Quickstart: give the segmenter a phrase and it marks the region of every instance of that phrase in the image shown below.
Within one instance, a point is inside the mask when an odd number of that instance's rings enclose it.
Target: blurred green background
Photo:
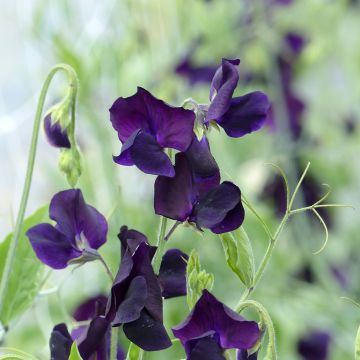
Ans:
[[[119,245],[116,235],[123,224],[143,232],[155,244],[159,220],[153,210],[153,176],[146,175],[134,168],[121,167],[112,162],[112,155],[119,154],[120,144],[110,124],[108,110],[116,97],[132,95],[140,85],[167,102],[179,106],[185,98],[191,97],[202,103],[208,102],[209,82],[191,84],[186,77],[176,74],[175,67],[189,54],[193,66],[216,66],[223,58],[241,58],[238,95],[254,90],[265,90],[273,104],[275,121],[258,132],[239,139],[231,139],[223,133],[211,132],[210,139],[213,153],[221,168],[223,179],[233,179],[274,230],[279,222],[273,201],[264,195],[264,189],[277,175],[269,162],[281,165],[289,177],[292,187],[307,162],[311,162],[309,175],[319,186],[324,182],[332,187],[330,202],[352,204],[356,209],[331,209],[328,215],[331,223],[329,242],[322,254],[312,255],[324,242],[324,231],[317,219],[305,214],[292,219],[282,235],[266,273],[252,296],[267,308],[275,324],[280,359],[301,359],[297,353],[297,340],[313,329],[326,330],[331,336],[329,360],[351,359],[356,330],[360,322],[360,311],[339,297],[345,296],[360,301],[359,270],[359,225],[360,135],[358,123],[360,118],[360,6],[356,1],[334,0],[315,0],[293,1],[286,7],[272,0],[212,0],[151,0],[5,1],[1,3],[0,22],[1,65],[0,70],[0,158],[2,163],[0,181],[0,234],[2,239],[12,228],[22,189],[32,126],[38,93],[51,66],[60,62],[68,63],[76,69],[80,82],[76,133],[84,159],[84,172],[79,184],[87,201],[106,215],[115,210],[110,220],[110,234],[102,253],[115,272],[119,259]],[[31,308],[13,323],[4,345],[21,349],[42,359],[48,359],[48,341],[52,327],[65,319],[70,323],[72,310],[87,297],[107,291],[109,284],[103,269],[97,263],[90,263],[72,273],[71,269],[53,272]],[[218,238],[207,231],[201,235],[182,225],[167,246],[178,247],[188,253],[196,247],[204,268],[215,275],[214,294],[229,306],[235,306],[244,287],[226,266],[221,244]],[[280,114],[284,101],[279,80],[277,58],[284,50],[284,36],[290,32],[300,34],[305,40],[304,50],[293,61],[293,91],[305,104],[301,136],[294,141],[290,132],[286,111]],[[54,193],[68,187],[57,167],[58,150],[50,147],[42,137],[39,142],[39,149],[28,209],[28,214],[50,200]],[[258,265],[267,245],[266,236],[257,220],[248,211],[244,226],[250,235]],[[170,328],[184,319],[188,311],[184,297],[165,301],[165,319]],[[66,84],[60,75],[53,84],[48,97],[49,107],[63,96]],[[166,351],[149,355],[148,359],[179,359],[185,356],[179,345]],[[306,267],[315,280],[310,283],[297,276]],[[300,193],[298,205],[305,199]]]

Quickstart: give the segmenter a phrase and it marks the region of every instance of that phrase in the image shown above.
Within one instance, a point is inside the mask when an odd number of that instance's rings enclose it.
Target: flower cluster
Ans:
[[[186,221],[201,231],[208,229],[214,233],[221,234],[235,230],[243,224],[245,213],[242,204],[240,189],[233,182],[221,181],[220,169],[211,152],[208,136],[209,128],[219,125],[229,137],[241,137],[261,128],[266,120],[269,105],[266,95],[260,92],[254,92],[241,96],[234,97],[239,78],[237,67],[241,61],[223,59],[221,64],[216,70],[210,86],[210,103],[206,105],[193,104],[193,109],[172,106],[156,98],[148,91],[139,87],[135,94],[127,98],[118,98],[110,108],[110,120],[122,145],[120,155],[112,157],[116,164],[127,166],[135,166],[145,173],[157,176],[154,187],[154,210],[156,214],[176,221],[175,226]],[[89,300],[74,313],[75,321],[90,321],[88,325],[78,327],[70,335],[65,324],[55,326],[50,339],[51,359],[67,359],[74,340],[83,359],[110,359],[110,328],[122,327],[125,336],[144,351],[156,351],[170,347],[172,342],[163,322],[163,300],[186,295],[188,286],[186,278],[188,255],[178,249],[169,249],[164,254],[162,249],[151,245],[146,236],[137,230],[122,226],[119,235],[121,253],[119,268],[114,278],[108,296]],[[80,189],[71,189],[60,192],[54,196],[50,203],[49,216],[56,224],[41,223],[29,229],[27,235],[36,254],[42,262],[55,269],[61,269],[73,263],[82,263],[92,260],[99,260],[105,265],[110,276],[111,272],[98,250],[106,242],[108,226],[105,217],[93,207],[86,203]],[[225,359],[224,351],[228,349],[238,349],[239,359],[248,358],[248,351],[256,345],[261,335],[261,330],[256,322],[246,320],[222,303],[207,290],[196,288],[197,302],[185,321],[172,329],[173,334],[181,341],[188,359]],[[68,148],[70,144],[66,131],[58,122],[52,122],[50,114],[44,121],[46,134],[54,146]],[[160,251],[161,265],[154,270],[155,254]],[[119,347],[117,354],[119,360],[125,357]],[[201,127],[201,137],[195,130]],[[177,151],[173,160],[172,151]]]

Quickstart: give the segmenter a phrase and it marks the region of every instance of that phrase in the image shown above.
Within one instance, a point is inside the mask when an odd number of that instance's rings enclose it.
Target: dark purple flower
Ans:
[[[105,310],[107,299],[104,295],[98,295],[87,300],[78,306],[74,311],[73,318],[77,321],[81,321],[92,320],[90,325],[83,325],[76,328],[72,331],[71,336],[78,344],[79,351],[84,359],[92,359],[94,355],[96,355],[95,360],[110,360],[111,332],[110,322],[103,317]],[[117,356],[117,360],[122,360],[125,358],[124,353],[120,346],[118,344]]]
[[[209,144],[204,136],[200,142],[194,137],[192,145],[187,152],[177,154],[175,160],[175,178],[169,178],[160,175],[155,182],[155,198],[154,205],[156,214],[164,216],[181,222],[188,221],[196,224],[198,228],[207,228],[218,234],[234,230],[240,226],[244,219],[244,210],[241,201],[241,193],[239,188],[231,182],[226,181],[220,184],[220,175],[218,167],[210,152]]]
[[[71,189],[57,193],[51,200],[49,211],[49,217],[56,222],[55,226],[45,223],[38,224],[28,230],[26,234],[29,238],[34,251],[39,259],[47,265],[55,269],[61,269],[66,267],[71,260],[81,257],[92,259],[96,258],[96,250],[105,243],[108,228],[106,220],[95,208],[85,203],[83,196],[80,189]]]
[[[184,151],[189,147],[192,140],[195,117],[194,112],[180,107],[173,107],[156,98],[145,89],[138,87],[137,93],[127,98],[118,98],[114,103],[110,109],[110,117],[113,127],[117,131],[119,139],[123,143],[120,155],[114,157],[114,161],[119,164],[127,166],[135,165],[141,170],[146,173],[174,177],[174,169],[169,158],[164,152],[164,148],[172,148],[180,151]]]
[[[237,67],[241,61],[237,60],[229,60],[223,59],[222,64],[216,72],[211,85],[210,92],[210,102],[205,121],[206,126],[212,121],[216,121],[218,125],[224,128],[225,132],[232,137],[240,137],[250,133],[259,129],[263,126],[267,118],[267,114],[270,106],[266,95],[261,92],[254,92],[238,97],[233,98],[233,94],[237,85],[239,78]]]
[[[45,116],[44,121],[44,129],[46,137],[48,141],[52,146],[60,148],[70,148],[71,146],[66,129],[62,129],[59,122],[53,122],[51,115],[51,113],[50,113]]]
[[[260,331],[256,322],[251,321],[247,321],[235,312],[219,301],[210,293],[205,289],[202,295],[185,321],[172,329],[174,334],[181,342],[184,347],[188,359],[194,360],[197,359],[224,359],[223,351],[227,349],[250,349],[255,345],[260,335]]]
[[[49,343],[50,347],[50,360],[68,360],[71,348],[73,341],[71,337],[65,324],[62,323],[55,326],[51,334]]]
[[[306,42],[304,37],[301,35],[297,33],[293,32],[290,32],[285,35],[284,40],[285,43],[291,51],[291,52],[293,56],[299,56],[303,50]]]
[[[187,79],[191,85],[202,83],[211,83],[211,82],[218,67],[210,65],[197,66],[193,64],[189,55],[188,55],[182,59],[180,63],[176,67],[175,72],[179,75]]]
[[[83,335],[82,338],[71,337],[65,324],[56,325],[53,330],[50,339],[50,348],[51,360],[68,360],[70,354],[72,343],[76,340],[81,357],[85,360],[90,360],[94,359],[99,360],[110,360],[110,324],[103,316],[96,316],[90,323]],[[117,360],[124,360],[124,355],[120,349],[117,355]]]
[[[294,66],[306,43],[304,37],[297,33],[289,32],[284,37],[284,45],[285,49],[278,55],[277,60],[280,76],[282,91],[286,108],[287,119],[290,134],[294,140],[298,140],[302,134],[303,126],[303,116],[305,109],[305,104],[296,93],[294,89]],[[269,115],[276,128],[277,119],[275,115],[272,111]]]
[[[124,332],[128,339],[146,351],[152,351],[164,349],[172,345],[163,325],[162,302],[161,290],[160,285],[151,265],[151,261],[154,255],[156,248],[149,245],[145,242],[141,242],[136,248],[132,254],[128,247],[122,257],[119,270],[112,286],[110,298],[109,298],[106,311],[106,318],[111,321],[113,326],[119,326],[123,325]]]
[[[171,298],[186,295],[187,291],[186,286],[186,269],[187,265],[188,255],[177,249],[168,249],[162,259],[158,277],[160,284],[162,288],[162,296],[165,298]]]
[[[330,335],[328,333],[321,331],[313,331],[308,334],[299,340],[297,347],[298,348],[298,352],[304,360],[327,360],[329,355],[329,347],[331,339]]]

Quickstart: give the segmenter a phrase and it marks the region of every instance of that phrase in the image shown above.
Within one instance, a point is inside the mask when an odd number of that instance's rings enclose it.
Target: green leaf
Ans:
[[[233,232],[221,234],[220,236],[224,250],[226,260],[228,265],[232,271],[236,274],[246,287],[250,288],[253,284],[255,270],[254,257],[252,248],[251,243],[244,229],[242,227]]]
[[[44,266],[37,258],[30,244],[29,240],[25,234],[29,228],[39,223],[49,221],[48,216],[48,204],[39,209],[31,216],[24,220],[16,252],[15,257],[8,284],[4,297],[3,309],[0,315],[0,320],[4,325],[8,325],[10,321],[19,316],[29,308],[38,292],[43,276]],[[9,233],[0,245],[0,274],[2,274],[5,264],[7,254],[13,233]]]
[[[355,360],[360,360],[360,326],[359,326],[356,337],[355,344]]]
[[[74,341],[71,347],[70,355],[69,356],[68,360],[83,360],[83,359],[80,354],[77,345],[75,341]]]
[[[203,289],[211,290],[213,286],[214,282],[214,278],[213,274],[208,273],[204,270],[201,270],[201,266],[200,261],[198,255],[195,250],[192,250],[187,263],[187,299],[188,305],[190,309],[193,307],[202,294]]]

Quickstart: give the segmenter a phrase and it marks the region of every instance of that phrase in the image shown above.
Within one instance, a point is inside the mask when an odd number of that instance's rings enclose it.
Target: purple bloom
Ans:
[[[81,354],[84,359],[91,359],[96,353],[96,360],[110,360],[111,332],[110,322],[103,317],[107,300],[106,296],[100,295],[91,298],[78,306],[74,312],[73,316],[76,321],[80,321],[93,320],[88,327],[83,325],[73,330],[71,335],[73,339],[77,341],[80,354]],[[125,357],[123,352],[120,346],[118,346],[117,355],[117,360],[123,360]]]
[[[112,286],[110,298],[109,298],[106,311],[106,318],[111,321],[113,326],[119,326],[123,325],[124,332],[128,339],[146,351],[152,351],[164,349],[171,346],[171,342],[163,325],[162,303],[161,290],[160,285],[151,265],[151,261],[157,248],[148,245],[146,242],[141,242],[131,254],[129,246],[122,257],[120,267]]]
[[[205,359],[211,359],[218,360],[225,359],[222,352],[227,349],[249,349],[253,347],[257,341],[260,335],[260,331],[256,322],[251,321],[247,321],[235,312],[219,301],[210,293],[205,289],[202,295],[185,321],[172,329],[175,337],[179,338],[184,347],[188,360]]]
[[[94,358],[94,354],[96,360],[110,360],[110,324],[103,316],[96,316],[90,323],[86,331],[81,339],[79,338],[71,337],[65,324],[56,325],[53,330],[50,339],[50,346],[51,360],[67,360],[69,357],[73,340],[77,341],[79,352],[84,360],[89,360]],[[124,358],[122,351],[118,351],[117,360],[123,360]]]
[[[116,131],[121,142],[123,144],[120,155],[114,157],[114,161],[118,164],[128,166],[135,165],[141,170],[146,173],[174,177],[174,169],[169,157],[163,152],[164,148],[172,148],[180,151],[184,151],[189,147],[192,140],[195,115],[193,111],[187,110],[180,107],[173,107],[156,98],[145,89],[138,87],[137,93],[127,98],[118,98],[114,103],[110,109],[110,118],[113,126]]]
[[[298,352],[304,360],[327,360],[329,355],[329,347],[331,339],[329,334],[325,332],[319,331],[313,331],[305,336],[299,340],[297,348],[298,348]]]
[[[53,124],[52,120],[51,113],[50,113],[45,116],[44,121],[44,129],[46,137],[48,141],[52,146],[60,148],[70,148],[71,146],[66,129],[62,129],[59,122],[54,122]]]
[[[73,340],[72,339],[65,324],[62,323],[55,326],[51,334],[49,343],[50,347],[50,352],[51,360],[68,360]]]
[[[218,67],[211,65],[196,66],[192,63],[189,54],[176,66],[175,72],[179,75],[187,79],[191,85],[202,83],[211,83],[213,77]]]
[[[154,205],[156,214],[164,216],[181,222],[188,221],[196,224],[198,228],[207,228],[218,234],[234,230],[240,226],[244,219],[244,210],[241,201],[241,193],[239,188],[231,182],[226,181],[220,184],[220,175],[218,167],[210,152],[209,144],[204,136],[200,142],[194,137],[192,145],[186,153],[177,153],[175,161],[175,177],[171,178],[160,176],[155,180],[155,198]]]
[[[29,229],[26,233],[37,256],[43,263],[55,269],[61,269],[66,267],[71,260],[81,257],[92,259],[96,257],[96,250],[105,243],[108,228],[106,220],[95,208],[85,203],[81,190],[77,189],[71,189],[57,193],[51,200],[49,211],[49,217],[56,222],[55,226],[45,223],[39,224]]]
[[[169,249],[163,256],[159,271],[158,278],[162,291],[162,297],[169,298],[186,295],[186,262],[188,258],[188,255],[177,249]],[[118,237],[121,242],[121,250],[123,257],[127,249],[132,256],[141,242],[142,243],[149,244],[146,236],[137,230],[130,229],[126,226],[122,226]]]
[[[290,32],[286,34],[284,39],[285,43],[291,51],[292,55],[296,57],[300,55],[303,50],[304,47],[306,42],[303,36],[297,33],[294,32]]]
[[[279,69],[283,95],[287,111],[289,130],[291,135],[294,140],[298,140],[302,134],[303,122],[303,116],[305,109],[305,104],[294,91],[293,87],[294,79],[294,64],[301,53],[306,43],[304,37],[294,32],[290,32],[285,35],[284,40],[285,49],[283,51],[277,58],[278,67]],[[276,125],[276,114],[271,113],[270,116],[272,122]]]
[[[186,295],[187,291],[186,284],[186,271],[188,255],[177,249],[169,249],[163,256],[160,268],[158,277],[160,284],[162,288],[162,296],[165,298],[171,298]]]
[[[205,121],[206,126],[211,121],[215,121],[224,129],[228,136],[233,137],[240,137],[250,133],[259,129],[263,126],[267,118],[267,114],[270,106],[267,97],[264,93],[256,91],[242,96],[233,98],[233,94],[238,83],[239,77],[237,66],[241,62],[238,60],[231,60],[223,59],[222,64],[216,72],[210,87],[210,103]]]

